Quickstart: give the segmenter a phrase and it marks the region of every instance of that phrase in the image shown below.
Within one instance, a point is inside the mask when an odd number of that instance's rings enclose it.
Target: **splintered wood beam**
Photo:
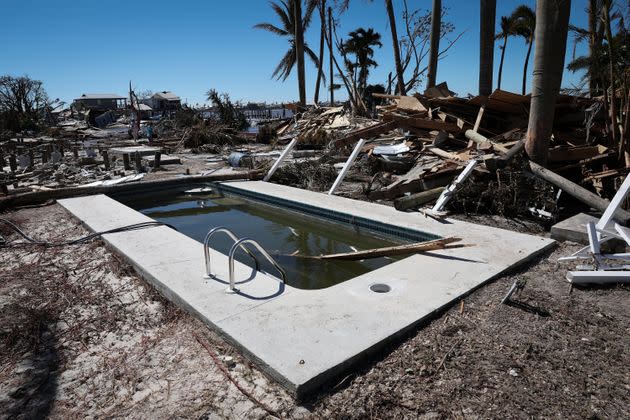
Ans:
[[[359,260],[410,254],[420,252],[457,247],[469,246],[471,245],[458,245],[447,247],[450,243],[461,241],[461,238],[451,237],[424,242],[388,247],[378,248],[354,252],[331,254],[316,256],[305,256],[295,255],[296,257],[329,260]]]

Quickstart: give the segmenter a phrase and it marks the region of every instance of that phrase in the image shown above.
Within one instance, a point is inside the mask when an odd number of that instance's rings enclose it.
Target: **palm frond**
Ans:
[[[317,6],[319,2],[319,0],[307,0],[306,9],[304,14],[303,17],[302,23],[304,30],[310,25],[312,18],[313,13]]]
[[[277,27],[275,25],[268,23],[260,23],[253,26],[255,27],[253,28],[266,30],[266,31],[274,33],[278,35],[285,36],[290,35],[287,31]]]
[[[289,33],[294,33],[294,26],[292,17],[293,15],[291,7],[285,0],[281,0],[282,6],[279,4],[274,2],[270,2],[270,5],[282,23],[283,29]]]
[[[296,53],[295,48],[290,48],[284,56],[277,66],[272,75],[276,80],[280,80],[285,81],[289,76],[296,63]]]

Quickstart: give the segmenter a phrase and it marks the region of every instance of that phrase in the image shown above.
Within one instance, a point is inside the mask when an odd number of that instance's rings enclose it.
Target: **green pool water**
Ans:
[[[249,237],[260,243],[287,272],[287,284],[304,289],[316,289],[328,287],[391,263],[394,259],[382,258],[359,261],[329,261],[305,258],[304,257],[397,245],[403,243],[390,238],[386,238],[373,232],[338,223],[334,223],[308,215],[283,209],[240,197],[215,193],[202,195],[193,195],[176,191],[140,196],[116,198],[121,202],[156,220],[172,225],[180,232],[202,243],[206,234],[211,228],[219,226],[227,227],[238,237]],[[217,233],[211,240],[211,247],[227,255],[232,242],[228,237]],[[275,270],[261,255],[257,255],[263,271],[279,277]],[[252,259],[240,250],[235,259],[253,267]]]

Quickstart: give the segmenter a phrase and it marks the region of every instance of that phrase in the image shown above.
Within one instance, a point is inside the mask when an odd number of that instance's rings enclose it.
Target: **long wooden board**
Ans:
[[[448,244],[455,242],[461,241],[461,238],[451,237],[424,242],[388,247],[378,248],[354,252],[331,254],[316,256],[308,256],[294,255],[297,257],[328,260],[360,260],[391,256],[403,255],[415,253],[448,248]],[[452,247],[461,247],[465,245],[456,245]]]

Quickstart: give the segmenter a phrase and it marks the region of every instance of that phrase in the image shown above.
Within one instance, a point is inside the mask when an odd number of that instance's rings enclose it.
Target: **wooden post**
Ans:
[[[15,154],[10,154],[9,157],[9,163],[11,172],[15,172],[17,169],[17,163]]]
[[[161,153],[160,151],[156,151],[154,157],[154,163],[153,168],[155,169],[160,167]]]
[[[394,207],[398,210],[406,210],[411,208],[418,207],[424,204],[438,199],[445,187],[438,187],[433,189],[406,196],[401,197],[395,200],[394,201]]]
[[[48,160],[48,154],[46,148],[43,148],[41,152],[42,158],[42,164],[45,164]]]
[[[104,165],[106,170],[110,170],[110,163],[109,159],[108,152],[107,150],[103,150],[102,149],[101,154],[103,158]]]
[[[123,165],[125,170],[131,170],[129,154],[123,154]]]
[[[34,167],[34,153],[32,148],[31,148],[28,150],[28,154],[30,162],[30,167]]]
[[[75,159],[78,159],[78,146],[73,146],[73,155]]]
[[[134,156],[135,168],[135,169],[137,173],[141,173],[142,171],[142,165],[141,156],[139,152],[135,152]]]

